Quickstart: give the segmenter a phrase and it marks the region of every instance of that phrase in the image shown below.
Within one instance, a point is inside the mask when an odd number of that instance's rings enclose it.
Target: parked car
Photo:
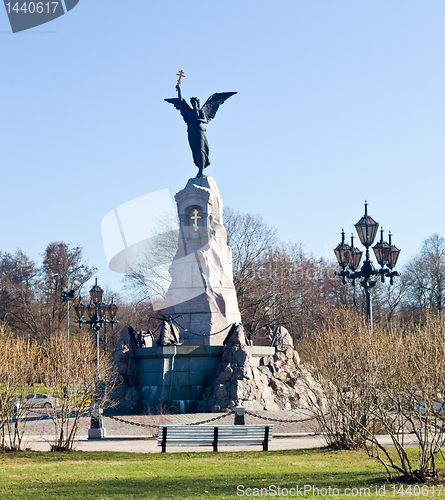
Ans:
[[[84,396],[83,398],[76,402],[76,406],[82,409],[85,408],[87,408],[91,406],[91,398],[88,396]]]
[[[44,393],[31,393],[20,399],[16,402],[14,406],[16,410],[22,407],[26,409],[39,408],[55,408],[59,406],[59,399]]]

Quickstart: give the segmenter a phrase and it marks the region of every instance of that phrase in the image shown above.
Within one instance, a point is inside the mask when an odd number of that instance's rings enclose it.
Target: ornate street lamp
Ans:
[[[361,259],[363,252],[354,246],[354,237],[351,233],[351,250],[352,254],[351,256],[351,260],[349,264],[350,269],[354,271],[359,267]]]
[[[342,229],[342,241],[334,250],[336,256],[339,264],[342,268],[343,272],[351,262],[352,252],[352,247],[345,243],[345,233]],[[346,284],[346,279],[343,275],[343,284]]]
[[[99,332],[102,327],[107,324],[111,324],[112,329],[118,321],[115,319],[118,309],[113,298],[108,306],[102,302],[103,290],[98,286],[96,277],[95,284],[89,292],[90,296],[90,303],[86,308],[79,298],[78,304],[74,307],[79,320],[75,321],[81,329],[82,324],[88,324],[95,334],[96,340],[96,351],[97,379],[100,380],[99,357]],[[91,427],[88,431],[88,437],[92,439],[104,438],[106,433],[102,419],[103,410],[99,407],[91,414]],[[82,318],[85,311],[90,319],[85,321]],[[107,313],[108,315],[110,319],[107,319]]]
[[[380,241],[373,248],[380,269],[376,270],[371,262],[369,249],[373,243],[376,236],[379,224],[367,214],[367,204],[365,201],[365,214],[355,225],[359,237],[361,242],[366,249],[365,259],[360,270],[357,270],[360,264],[362,253],[360,250],[354,247],[353,237],[351,234],[351,245],[345,244],[345,234],[342,230],[342,241],[334,250],[339,264],[342,270],[334,274],[342,277],[343,284],[346,284],[347,279],[351,279],[354,286],[356,279],[361,279],[360,284],[364,289],[366,297],[366,303],[367,321],[372,327],[372,297],[371,292],[376,283],[374,277],[379,275],[382,282],[388,277],[392,286],[393,284],[393,278],[401,274],[393,270],[396,264],[400,251],[396,246],[392,245],[391,238],[391,233],[389,233],[389,243],[385,242],[383,238],[383,229],[381,229]]]
[[[390,252],[389,254],[387,266],[392,270],[395,266],[401,250],[396,247],[396,246],[392,244],[391,240],[392,236],[391,232],[389,232],[389,240]],[[392,276],[391,279],[392,280]],[[392,285],[392,281],[391,282]]]
[[[88,324],[95,333],[96,339],[96,349],[97,367],[98,379],[100,379],[99,362],[99,332],[102,327],[107,324],[111,324],[112,329],[118,321],[115,318],[118,308],[114,302],[114,298],[111,299],[111,302],[108,306],[102,302],[103,291],[97,283],[97,277],[95,283],[89,292],[90,296],[90,304],[86,307],[81,301],[80,296],[75,308],[78,320],[74,321],[81,328],[83,324]],[[86,321],[82,319],[85,309],[90,319]],[[106,319],[108,315],[110,319]]]

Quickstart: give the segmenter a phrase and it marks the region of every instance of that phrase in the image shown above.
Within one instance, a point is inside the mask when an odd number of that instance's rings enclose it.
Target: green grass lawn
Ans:
[[[9,388],[8,391],[9,391],[13,394],[15,394],[17,398],[21,396],[23,391],[24,395],[37,392],[40,393],[48,393],[48,390],[43,386],[38,386],[34,387],[27,387],[23,390],[19,387]],[[0,393],[4,393],[6,390],[4,386],[0,386]]]
[[[98,499],[227,499],[274,496],[280,498],[288,498],[303,498],[303,491],[290,488],[319,487],[318,498],[383,498],[376,495],[376,488],[388,498],[445,498],[445,491],[439,493],[439,487],[425,486],[423,490],[419,487],[403,485],[403,496],[400,483],[395,486],[386,482],[381,466],[363,452],[333,451],[322,449],[262,452],[137,454],[133,453],[87,452],[59,453],[25,452],[0,454],[0,500],[77,499],[81,500]],[[317,498],[317,490],[307,490],[305,498]],[[328,495],[329,490],[321,490],[330,486],[332,495]]]

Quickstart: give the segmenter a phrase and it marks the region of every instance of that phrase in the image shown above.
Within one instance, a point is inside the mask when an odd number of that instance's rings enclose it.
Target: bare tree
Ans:
[[[434,310],[442,313],[445,305],[445,239],[437,234],[435,234],[424,240],[421,252],[410,260],[405,267],[404,271],[405,299],[405,305],[417,308],[422,312],[426,310]]]
[[[60,407],[53,415],[53,420],[55,428],[55,439],[51,450],[56,451],[71,450],[78,428],[80,418],[89,407],[103,407],[109,403],[109,392],[114,388],[114,368],[105,352],[100,352],[98,360],[96,349],[90,335],[86,334],[73,335],[70,340],[70,349],[69,372],[70,386],[67,392],[66,383],[67,372],[66,353],[66,339],[65,335],[53,336],[45,341],[42,346],[41,377],[45,386],[54,397],[59,397]],[[100,379],[98,371],[100,366]]]
[[[15,404],[19,401],[23,401],[26,395],[33,390],[38,381],[39,349],[34,341],[14,336],[3,324],[0,328],[0,444],[0,450],[19,450],[21,447],[26,421],[25,417],[28,410],[25,405]]]
[[[8,324],[14,332],[29,336],[32,338],[49,337],[63,327],[66,320],[67,305],[72,307],[72,303],[65,303],[61,301],[61,293],[64,289],[65,281],[59,278],[55,279],[54,274],[63,273],[80,265],[82,261],[82,251],[81,247],[70,248],[65,242],[55,242],[48,245],[43,256],[43,264],[40,268],[20,250],[13,254],[4,253],[0,254],[0,318]],[[71,282],[73,289],[77,289],[91,277],[94,269],[86,266],[71,276]]]
[[[373,339],[362,317],[358,315],[352,310],[344,308],[326,310],[325,320],[319,330],[306,337],[300,345],[301,354],[314,368],[313,376],[322,389],[323,396],[321,400],[308,385],[310,396],[308,400],[329,446],[333,448],[353,449],[364,445],[365,439],[360,429],[362,425],[366,426],[365,417],[365,408],[370,406],[371,398],[364,382],[363,378],[368,376],[365,365],[369,364],[360,354],[369,352]]]
[[[330,310],[322,327],[311,338],[306,345],[306,355],[316,369],[315,377],[323,389],[323,401],[327,401],[327,405],[320,405],[320,398],[309,398],[314,412],[330,446],[347,448],[362,446],[383,465],[390,479],[397,473],[407,480],[423,482],[430,479],[438,479],[436,458],[440,453],[445,434],[444,419],[445,403],[442,396],[445,390],[445,323],[442,317],[427,316],[423,324],[405,324],[394,322],[388,326],[380,324],[369,330],[362,315],[355,314],[350,310]],[[407,452],[407,433],[413,433],[418,443],[418,459],[414,459]],[[390,436],[396,452],[396,456],[378,437],[382,433]]]
[[[142,303],[156,305],[155,308],[159,310],[163,308],[167,291],[171,282],[169,271],[170,266],[174,259],[178,248],[178,220],[167,215],[159,221],[156,228],[153,232],[152,236],[140,244],[138,244],[138,262],[137,266],[129,266],[124,278],[125,289],[133,295],[129,305],[135,308]]]
[[[79,246],[73,248],[64,242],[52,242],[47,247],[43,255],[43,262],[40,269],[39,282],[39,303],[36,307],[38,319],[39,336],[48,338],[60,330],[65,328],[67,311],[67,307],[73,307],[73,303],[69,301],[64,303],[61,299],[61,294],[66,288],[66,276],[55,277],[55,275],[66,273],[77,268],[82,264],[84,266],[70,276],[70,288],[76,291],[80,289],[92,276],[96,268],[87,266],[83,261],[83,255],[82,248]]]
[[[38,280],[39,270],[34,262],[23,251],[19,250],[14,254],[6,253],[0,253],[0,319],[11,327],[15,331],[28,333],[37,331],[37,322],[32,306],[36,299],[38,292]]]
[[[227,207],[223,211],[224,223],[227,233],[227,242],[232,250],[232,262],[235,288],[241,309],[243,309],[243,299],[245,295],[250,293],[252,287],[257,285],[253,280],[262,274],[262,260],[277,242],[277,229],[267,226],[259,215],[242,214]]]

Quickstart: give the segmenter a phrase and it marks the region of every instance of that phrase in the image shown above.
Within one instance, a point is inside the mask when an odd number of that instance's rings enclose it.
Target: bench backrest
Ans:
[[[159,431],[158,446],[163,446],[164,450],[166,444],[174,445],[178,446],[190,444],[194,445],[213,446],[215,450],[218,444],[261,444],[265,445],[265,439],[270,442],[272,435],[273,425],[223,425],[219,426],[203,425],[196,426],[190,425],[166,425],[164,426],[159,426]]]

